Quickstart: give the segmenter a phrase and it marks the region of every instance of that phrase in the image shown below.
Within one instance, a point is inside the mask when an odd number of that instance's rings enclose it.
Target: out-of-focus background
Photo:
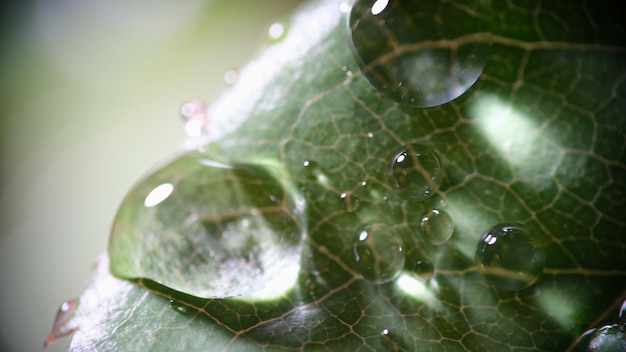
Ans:
[[[186,138],[178,110],[187,99],[200,98],[209,103],[229,86],[224,78],[227,71],[239,69],[271,42],[270,26],[285,19],[300,0],[130,0],[29,0],[0,6],[0,351],[40,351],[59,305],[65,300],[79,295],[90,279],[92,263],[106,248],[109,229],[118,205],[125,193],[139,177],[160,160],[177,151]],[[63,351],[67,340],[52,344],[48,351]]]

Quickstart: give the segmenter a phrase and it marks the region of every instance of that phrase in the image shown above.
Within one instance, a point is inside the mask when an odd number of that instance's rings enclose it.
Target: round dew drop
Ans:
[[[454,230],[454,224],[448,214],[442,210],[432,209],[422,216],[420,224],[423,236],[433,244],[438,245],[445,243],[452,237]]]
[[[571,351],[576,352],[599,351],[626,351],[626,337],[623,332],[617,324],[609,324],[601,327],[588,330],[579,337],[574,347]]]
[[[414,264],[414,272],[420,279],[427,280],[431,278],[434,274],[434,267],[432,263],[428,260],[424,259],[420,259],[422,260],[417,260]]]
[[[544,266],[544,256],[543,251],[536,247],[526,229],[518,225],[505,223],[494,226],[482,236],[476,248],[475,261],[479,270],[489,284],[507,290],[519,290],[531,286],[542,274]]]
[[[345,191],[347,192],[342,192],[340,195],[340,204],[341,208],[349,212],[350,212],[354,211],[358,209],[360,205],[360,202],[359,195],[351,191]]]
[[[399,149],[394,153],[388,168],[388,180],[393,190],[399,195],[407,200],[422,201],[434,195],[438,190],[443,180],[443,172],[438,157],[432,148],[419,144],[410,144]]]
[[[353,252],[357,267],[360,273],[367,279],[376,283],[383,283],[391,281],[395,279],[400,275],[405,263],[405,254],[400,237],[397,234],[389,225],[383,224],[373,224],[366,226],[357,233],[357,237],[354,244]]]
[[[486,64],[492,37],[490,0],[470,0],[463,2],[463,7],[455,3],[435,0],[415,1],[391,0],[356,0],[350,13],[349,22],[349,31],[354,57],[368,81],[382,94],[397,102],[418,107],[431,107],[446,103],[456,98],[468,90],[476,81],[482,72]]]

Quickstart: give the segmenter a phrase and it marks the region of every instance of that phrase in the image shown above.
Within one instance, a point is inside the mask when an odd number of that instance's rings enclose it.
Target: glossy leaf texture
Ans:
[[[431,108],[416,108],[396,103],[378,92],[361,73],[351,48],[345,4],[332,0],[312,2],[293,16],[287,35],[241,72],[239,83],[208,109],[213,122],[202,148],[195,155],[229,165],[243,165],[276,191],[261,193],[245,182],[225,182],[233,176],[217,178],[218,187],[201,188],[208,179],[174,162],[151,174],[158,176],[152,187],[168,182],[194,185],[183,200],[164,207],[159,215],[131,215],[122,222],[140,228],[128,245],[123,231],[115,232],[109,251],[114,278],[103,269],[81,296],[75,315],[80,323],[69,350],[128,351],[294,350],[359,351],[405,350],[410,351],[562,351],[571,349],[579,335],[603,322],[615,322],[626,292],[626,28],[620,2],[538,1],[493,1],[492,6],[492,43],[484,72],[467,92],[451,102]],[[211,255],[200,264],[187,260],[199,247],[210,253],[207,241],[222,239],[223,231],[205,224],[178,241],[186,246],[160,246],[154,253],[149,245],[169,234],[178,237],[189,213],[211,213],[212,225],[253,211],[234,206],[243,203],[290,215],[297,227],[294,246],[283,240],[274,220],[263,217],[269,243],[257,253],[296,253],[297,261],[275,257],[298,269],[295,281],[268,296],[254,296],[261,287],[237,291],[238,277],[253,260],[240,251],[229,273],[212,269]],[[502,222],[522,225],[545,257],[545,270],[532,286],[518,290],[507,290],[488,285],[475,264],[475,247],[485,232]],[[440,188],[431,197],[420,202],[400,197],[388,181],[389,165],[399,147],[417,144],[426,145],[437,154],[444,173]],[[355,259],[353,246],[361,230],[369,225],[392,229],[402,244],[404,268],[395,279],[378,283],[368,280]],[[443,244],[433,244],[420,233],[422,216],[433,209],[444,210],[454,224],[454,235]],[[434,274],[427,281],[415,275],[414,266],[417,261],[432,263]],[[129,211],[145,208],[146,189]],[[224,280],[224,274],[237,285],[211,286],[213,281]],[[211,211],[198,211],[209,201],[205,195],[213,194]],[[256,234],[237,227],[244,238],[257,240]],[[161,233],[150,226],[164,218]],[[457,8],[472,14],[472,10],[459,2]],[[138,227],[138,217],[148,222]],[[274,209],[270,195],[279,202]]]

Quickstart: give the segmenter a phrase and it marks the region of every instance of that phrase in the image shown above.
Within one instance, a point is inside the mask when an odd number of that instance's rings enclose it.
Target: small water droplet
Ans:
[[[452,237],[454,230],[454,224],[451,218],[446,212],[436,209],[432,209],[422,216],[420,224],[424,238],[431,242],[432,244],[439,245],[445,243]]]
[[[340,195],[340,204],[341,208],[349,212],[350,212],[354,211],[358,209],[360,205],[360,202],[359,195],[352,191],[345,191],[347,192],[342,192]]]
[[[71,334],[78,328],[77,324],[72,324],[71,321],[79,305],[79,298],[71,299],[61,304],[55,316],[52,328],[44,343],[43,347],[45,348],[55,341]]]
[[[184,124],[186,134],[191,137],[199,136],[207,131],[208,123],[208,118],[206,112],[206,106],[201,100],[195,99],[182,105],[180,111]]]
[[[269,28],[268,29],[268,36],[271,41],[274,42],[281,41],[279,40],[283,39],[286,34],[286,30],[287,30],[286,26],[282,23],[278,22],[271,24]]]
[[[542,274],[544,266],[544,256],[543,251],[536,247],[526,229],[518,225],[505,223],[494,226],[482,236],[476,248],[475,261],[478,268],[489,284],[508,290],[519,290],[531,286]]]
[[[389,225],[383,224],[368,225],[358,232],[354,247],[354,254],[356,262],[361,274],[368,280],[378,283],[383,283],[391,281],[397,278],[400,274],[404,266],[405,260],[405,255],[400,237],[397,234]]]
[[[390,183],[394,191],[403,198],[416,201],[422,201],[434,195],[438,190],[443,180],[443,171],[440,164],[439,159],[433,149],[424,145],[418,144],[410,144],[399,149],[395,152],[389,166],[388,177]]]
[[[176,300],[172,299],[171,299],[168,304],[169,308],[175,311],[180,314],[185,315],[189,315],[192,311],[192,309],[188,306]]]
[[[307,160],[303,162],[303,170],[306,176],[310,179],[316,179],[323,175],[323,170],[321,166],[316,161],[312,160]]]
[[[397,102],[419,107],[432,107],[451,101],[467,91],[476,81],[484,69],[491,43],[491,12],[490,1],[480,0],[467,0],[460,6],[456,3],[433,0],[423,1],[379,0],[356,0],[349,14],[349,28],[354,56],[366,78],[381,93]]]
[[[224,81],[227,85],[231,85],[235,84],[238,80],[239,78],[239,74],[237,70],[228,70],[224,75]]]
[[[340,12],[343,13],[348,13],[350,10],[350,4],[347,2],[341,2],[339,6]]]
[[[381,341],[381,345],[386,349],[392,351],[397,351],[401,350],[399,345],[398,344],[393,338],[390,329],[386,328],[383,328],[380,333]]]
[[[434,267],[432,263],[428,260],[426,259],[419,259],[421,260],[417,260],[414,264],[414,273],[420,278],[424,280],[425,280],[431,279],[434,274]]]

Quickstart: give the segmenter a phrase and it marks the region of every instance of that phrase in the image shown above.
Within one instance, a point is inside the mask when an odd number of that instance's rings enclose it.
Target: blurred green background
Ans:
[[[134,182],[155,163],[178,150],[186,138],[178,110],[187,99],[200,98],[209,103],[228,87],[223,78],[226,72],[243,66],[270,42],[268,29],[272,23],[283,20],[300,0],[188,0],[184,1],[148,0],[30,0],[0,7],[0,293],[0,351],[39,351],[52,323],[55,312],[63,301],[78,296],[91,277],[90,268],[99,254],[105,250],[110,226],[121,199]],[[62,351],[67,341],[59,341],[47,350]]]

